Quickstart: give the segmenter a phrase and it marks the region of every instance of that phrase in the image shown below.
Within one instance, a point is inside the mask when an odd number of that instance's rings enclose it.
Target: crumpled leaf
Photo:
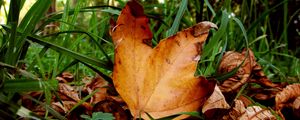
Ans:
[[[64,72],[61,74],[62,75],[55,78],[60,82],[65,83],[70,82],[74,80],[74,75],[72,73],[68,72]]]
[[[226,101],[224,96],[218,86],[215,86],[214,92],[212,94],[205,102],[202,108],[202,113],[204,113],[208,110],[215,109],[219,108],[217,109],[229,109],[230,107],[228,103]]]
[[[76,104],[78,103],[76,101],[61,101],[61,102],[55,102],[51,103],[52,108],[58,112],[61,113],[66,113]],[[60,103],[62,102],[62,104]]]
[[[299,96],[294,100],[293,104],[293,108],[298,109],[300,109],[300,96]]]
[[[223,116],[223,118],[221,119],[228,120],[261,120],[266,120],[264,119],[270,120],[274,120],[276,119],[274,115],[272,115],[271,111],[267,109],[263,109],[259,106],[250,106],[246,107],[243,102],[244,101],[239,100],[235,100],[235,105],[231,110],[228,115]]]
[[[222,92],[225,92],[238,91],[238,87],[239,88],[244,84],[245,84],[250,76],[252,69],[255,65],[255,62],[253,53],[249,51],[249,55],[247,56],[246,55],[247,51],[245,50],[241,53],[233,51],[229,51],[225,53],[220,63],[220,65],[218,71],[220,73],[226,73],[231,71],[238,67],[239,65],[243,63],[243,64],[238,70],[236,74],[230,78],[226,80],[219,86]],[[247,58],[245,59],[246,56]]]
[[[272,89],[274,88],[268,89],[261,87],[262,88],[253,87],[249,87],[248,94],[249,96],[253,96],[255,99],[260,100],[269,100],[273,99],[273,101],[276,95],[280,90],[278,89]]]
[[[152,48],[151,45],[152,34],[148,24],[149,21],[143,12],[143,8],[135,1],[129,1],[122,11],[118,19],[115,27],[113,27],[111,32],[113,41],[115,46],[115,58],[113,76],[113,82],[117,91],[127,104],[130,110],[132,115],[136,118],[140,116],[145,119],[149,119],[145,113],[146,112],[155,118],[159,118],[175,114],[181,112],[195,111],[200,107],[213,91],[215,83],[211,82],[202,77],[196,77],[194,76],[201,51],[202,44],[207,38],[209,29],[217,26],[209,22],[202,22],[190,28],[184,30],[172,36],[161,41],[156,47]]]
[[[246,108],[246,112],[242,114],[239,118],[241,120],[251,119],[252,120],[265,120],[263,119],[272,120],[276,120],[275,116],[273,115],[272,114],[270,110],[264,109],[263,109],[259,106],[250,106]]]
[[[224,96],[218,86],[216,84],[214,91],[210,97],[206,100],[202,108],[202,113],[204,113],[206,119],[220,119],[226,111],[228,111],[229,108],[231,108],[227,102],[226,101]]]
[[[298,96],[294,101],[292,107],[293,105],[293,114],[295,117],[296,118],[300,118],[300,96]]]
[[[108,82],[104,80],[101,76],[98,75],[94,78],[93,78],[91,82],[87,84],[86,85],[85,89],[86,89],[89,94],[90,94],[94,91],[98,89],[98,92],[97,92],[91,97],[90,102],[91,103],[95,104],[106,99],[109,95],[107,93],[108,86]]]
[[[75,91],[73,87],[65,83],[60,83],[58,88],[59,96],[60,94],[60,99],[65,100],[69,100],[78,101],[82,100],[79,98],[78,92],[76,90]]]
[[[266,87],[277,87],[277,85],[272,83],[265,75],[262,70],[261,66],[255,61],[255,57],[251,49],[248,49],[248,53],[246,48],[241,53],[233,51],[229,51],[225,53],[220,63],[219,67],[218,72],[222,74],[230,72],[236,68],[240,66],[240,67],[236,73],[231,77],[223,81],[220,86],[219,86],[222,92],[234,92],[234,93],[238,92],[240,87],[246,83],[249,82],[254,82]],[[241,66],[239,65],[242,64]]]
[[[299,112],[299,105],[300,107],[298,100],[299,102],[300,92],[300,84],[293,84],[289,85],[280,92],[276,94],[275,101],[275,108],[279,115],[284,118],[283,114],[281,113],[281,109],[285,107],[287,107],[295,109],[296,112]]]

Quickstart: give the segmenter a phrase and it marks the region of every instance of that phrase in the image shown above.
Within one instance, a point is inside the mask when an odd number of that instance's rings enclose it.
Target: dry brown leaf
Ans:
[[[259,88],[255,87],[250,86],[252,87],[249,87],[248,91],[248,95],[255,98],[255,99],[263,101],[268,100],[274,100],[277,93],[281,91],[278,89],[272,89],[274,88],[267,89],[263,87]]]
[[[240,67],[235,75],[222,82],[220,86],[219,86],[222,92],[237,92],[241,86],[248,82],[254,82],[266,87],[270,87],[273,88],[278,86],[274,84],[265,76],[265,75],[262,70],[261,66],[255,61],[255,57],[251,49],[247,50],[249,51],[248,53],[246,48],[241,53],[233,51],[229,51],[225,53],[220,63],[219,67],[218,72],[222,74],[227,73],[233,70],[241,64],[243,65]]]
[[[233,105],[236,105],[232,108],[231,109],[229,113],[230,114],[228,114],[222,117],[224,118],[221,119],[226,120],[237,120],[239,116],[241,116],[242,113],[245,113],[246,109],[245,111],[245,107],[242,101],[240,100],[235,100],[234,102],[236,103]]]
[[[67,84],[63,83],[59,83],[58,86],[59,86],[58,89],[59,94],[61,99],[64,100],[70,101],[71,100],[76,101],[80,101],[81,99],[79,98],[78,91],[74,90],[75,89],[71,86]]]
[[[63,72],[60,76],[56,77],[57,80],[62,83],[66,83],[70,82],[74,80],[74,75],[72,73],[68,72]]]
[[[263,109],[259,106],[249,106],[251,107],[247,107],[246,112],[242,114],[239,118],[239,120],[276,120],[276,117],[272,114],[270,110],[264,109]]]
[[[284,83],[276,84],[275,84],[268,78],[267,77],[264,73],[261,66],[255,61],[255,65],[252,69],[252,75],[250,81],[251,82],[257,83],[264,87],[270,88],[274,88],[278,90],[282,90],[281,88],[283,84]]]
[[[210,97],[206,100],[202,108],[202,113],[204,113],[206,119],[218,119],[222,118],[223,115],[226,114],[226,113],[230,107],[228,103],[226,101],[224,96],[218,86],[216,84],[214,91]]]
[[[220,66],[218,70],[219,73],[225,73],[229,72],[233,70],[241,64],[243,63],[243,65],[239,68],[237,73],[232,77],[224,81],[223,82],[220,86],[221,91],[223,92],[227,92],[238,91],[238,87],[239,88],[244,84],[246,83],[250,76],[253,66],[255,66],[255,62],[253,53],[249,50],[250,55],[249,53],[248,58],[247,55],[246,56],[247,51],[245,49],[242,53],[231,51],[226,52],[223,57],[220,63]],[[246,60],[245,57],[246,57],[247,57]]]
[[[226,101],[224,96],[218,86],[215,86],[214,92],[211,95],[205,102],[202,108],[202,113],[204,113],[208,110],[215,109],[229,109],[230,107],[228,103]]]
[[[293,103],[293,108],[294,112],[293,110],[293,116],[294,114],[295,118],[300,118],[300,96],[298,96]]]
[[[67,81],[70,82],[74,80],[74,75],[72,73],[68,72],[63,72],[61,76]]]
[[[91,97],[90,102],[91,103],[95,104],[106,99],[108,96],[107,92],[108,82],[103,79],[103,78],[98,75],[91,81],[91,82],[87,84],[85,88],[86,88],[89,94],[91,94],[93,91],[98,90],[98,92],[97,92]]]
[[[296,109],[300,109],[300,96],[299,96],[294,100],[293,104],[293,108]]]
[[[276,110],[278,110],[282,109],[282,106],[283,108],[286,103],[287,105],[287,103],[292,101],[293,102],[296,98],[300,96],[300,84],[291,84],[293,85],[289,85],[280,92],[276,94],[275,100],[276,102]]]
[[[70,109],[78,103],[76,101],[61,101],[61,102],[55,102],[51,103],[52,108],[56,111],[60,113],[65,113],[69,112]],[[62,102],[62,104],[60,103]]]
[[[281,109],[285,107],[293,108],[295,111],[293,112],[299,112],[299,103],[297,102],[299,98],[298,98],[300,95],[300,84],[292,84],[290,85],[289,85],[280,92],[276,94],[275,100],[276,104],[275,108],[279,115],[284,118],[283,114],[281,113]],[[295,117],[297,117],[296,115]]]
[[[175,35],[163,40],[154,48],[150,46],[152,35],[148,23],[149,21],[143,13],[143,8],[135,1],[129,1],[122,11],[117,21],[116,26],[112,28],[112,38],[115,45],[115,58],[113,76],[113,81],[117,91],[127,104],[130,110],[132,115],[136,118],[141,115],[142,118],[149,119],[145,113],[145,112],[149,113],[152,117],[157,118],[168,116],[181,112],[195,111],[200,107],[213,91],[214,87],[214,83],[210,82],[204,78],[194,76],[202,45],[207,38],[209,29],[217,26],[209,22],[202,22],[192,27],[179,32]]]
[[[239,100],[235,100],[235,105],[231,110],[228,115],[223,116],[223,118],[221,119],[228,120],[274,120],[276,119],[274,115],[269,111],[271,110],[263,109],[259,106],[252,106],[246,107],[243,102],[244,101]]]

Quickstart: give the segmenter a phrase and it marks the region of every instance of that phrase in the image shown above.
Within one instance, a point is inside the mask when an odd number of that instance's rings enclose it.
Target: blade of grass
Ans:
[[[150,120],[155,120],[149,113],[145,112],[147,116],[148,116]]]
[[[216,14],[213,8],[210,4],[208,0],[204,0],[205,3],[209,9],[212,13],[212,17],[215,17],[216,15]]]
[[[235,97],[234,101],[235,100],[237,100],[240,96],[241,94],[242,96],[242,93],[248,85],[248,83],[245,84],[241,87],[239,91]]]
[[[217,32],[213,35],[211,39],[206,45],[203,51],[202,57],[204,58],[210,55],[212,50],[216,47],[213,46],[216,46],[220,40],[221,40],[224,35],[226,35],[227,26],[229,21],[229,17],[228,19],[229,13],[228,15],[227,11],[222,11],[221,25],[220,26]],[[201,61],[200,62],[201,64]]]
[[[283,80],[286,80],[286,76],[285,75],[278,67],[273,64],[271,64],[273,63],[262,58],[258,58],[258,62],[262,64],[265,64],[266,67],[266,65],[271,67],[273,69],[277,71],[278,71],[280,78],[281,76]],[[277,81],[272,81],[275,82]]]
[[[245,39],[246,48],[248,49],[249,47],[249,45],[247,33],[241,21],[235,17],[231,18],[238,24],[242,32]]]
[[[105,41],[105,42],[110,44],[113,45],[111,42],[104,39],[100,37],[95,34],[91,33],[87,31],[83,28],[70,24],[70,23],[58,20],[55,22],[59,22],[75,27],[76,29],[80,29],[78,30],[73,30],[76,31],[82,31],[84,33],[88,33],[90,35],[100,39],[103,41]],[[56,33],[53,33],[53,34],[47,35],[45,36],[50,36],[54,34]],[[65,31],[60,31],[63,32]]]
[[[88,64],[83,62],[82,64],[83,64],[88,67],[94,71],[102,77],[105,79],[103,80],[105,80],[109,83],[113,85],[113,83],[112,78],[108,75],[105,74],[94,67]]]
[[[254,29],[255,31],[255,27],[257,27],[260,22],[264,20],[264,18],[277,8],[281,6],[283,4],[289,0],[285,0],[279,3],[273,7],[269,9],[264,12],[253,22],[252,23],[248,29],[247,30],[247,34],[251,33]]]
[[[287,32],[288,28],[287,30],[288,26],[288,20],[287,22],[288,16],[288,2],[285,2],[283,6],[283,30],[282,34],[283,38],[283,43],[288,43],[288,39]],[[283,51],[286,53],[287,51],[288,50]],[[287,49],[287,48],[288,47],[284,48]]]
[[[182,0],[180,4],[179,9],[177,13],[174,21],[171,28],[168,30],[167,29],[166,36],[167,37],[174,35],[177,31],[178,31],[180,23],[180,21],[183,15],[187,9],[187,5],[188,1],[186,0]]]
[[[40,120],[43,118],[39,118],[41,117],[35,114],[35,113],[26,108],[22,106],[21,105],[16,114],[23,118],[28,119],[28,118],[31,119],[36,120]]]
[[[214,76],[213,78],[217,79],[219,81],[223,81],[231,77],[236,74],[238,70],[243,64],[247,57],[245,57],[245,58],[241,64],[240,64],[235,68],[229,72],[219,75]]]
[[[66,118],[56,111],[49,105],[43,103],[38,100],[37,100],[34,98],[28,95],[25,95],[25,96],[36,103],[40,104],[41,105],[48,111],[56,118],[62,120],[67,120],[67,118]]]
[[[8,46],[7,51],[5,55],[6,57],[4,58],[6,63],[13,65],[15,65],[17,62],[16,54],[17,44],[17,27],[19,19],[19,15],[21,7],[21,2],[16,0],[14,0],[10,2],[10,4],[9,11],[7,19],[7,25],[11,26],[11,33],[10,31],[7,43],[9,43]]]
[[[256,42],[267,37],[267,35],[265,34],[263,35],[262,35],[258,37],[254,40],[249,43],[249,47],[250,46]]]
[[[32,36],[28,36],[28,40],[33,41],[31,42],[35,42],[44,46],[47,46],[52,49],[56,51],[64,54],[80,61],[81,62],[92,64],[110,71],[112,70],[112,67],[106,62],[102,62],[104,61],[94,59],[78,53],[72,51],[62,47],[54,44],[52,43],[47,42],[43,40],[42,40],[36,36],[30,35]]]
[[[104,9],[100,11],[110,13],[112,14],[115,15],[120,15],[120,11],[119,10],[109,9]]]
[[[41,57],[40,58],[45,55],[45,54],[49,48],[46,46],[44,47],[43,48],[39,53],[37,57]],[[37,63],[37,59],[34,59],[31,63],[27,69],[28,71],[29,69],[29,71],[33,69],[34,65],[38,64]]]
[[[225,53],[227,46],[228,42],[227,37],[226,37],[224,45],[223,44],[222,49],[218,58],[217,59],[217,63],[215,67],[218,68],[219,68],[220,64],[221,61],[224,53]]]
[[[87,100],[91,98],[91,97],[100,90],[97,89],[85,97],[76,104],[70,109],[66,115],[70,114],[72,111],[82,104]]]
[[[17,71],[15,72],[27,78],[38,80],[39,80],[39,78],[33,74],[24,70],[18,68],[14,66],[1,62],[0,63],[0,70],[2,68],[6,68],[12,70],[13,71]]]
[[[36,29],[34,33],[38,33],[37,32],[42,30],[45,26],[52,22],[56,22],[58,20],[62,19],[64,14],[64,11],[58,11],[60,12],[55,12],[48,15],[50,16],[44,17],[43,16],[42,20],[40,20],[44,22],[37,28],[39,29]],[[98,10],[96,9],[100,9],[109,8],[115,9],[120,11],[122,9],[114,6],[102,5],[100,6],[91,6],[82,8],[78,11],[81,13],[88,12],[94,12]],[[68,14],[69,16],[74,14],[74,9],[69,9]],[[108,11],[104,11],[102,12],[106,12]]]
[[[11,92],[20,92],[37,91],[41,91],[45,89],[43,88],[46,87],[42,85],[52,86],[48,88],[58,88],[58,81],[56,80],[49,80],[45,81],[37,80],[25,79],[22,79],[18,80],[8,80],[4,82],[4,84],[3,88],[1,88],[2,91]]]
[[[18,39],[17,46],[18,44],[17,49],[18,55],[15,56],[19,59],[22,55],[22,54],[26,54],[27,51],[24,51],[24,49],[27,50],[27,48],[23,48],[24,43],[26,42],[26,38],[35,28],[37,24],[47,11],[51,4],[51,0],[37,0],[29,10],[24,17],[20,24],[18,28],[21,33],[22,33],[20,38]]]
[[[110,63],[111,65],[113,64],[110,58],[106,52],[104,50],[98,41],[96,41],[92,34],[88,32],[79,30],[73,30],[71,31],[63,31],[47,35],[44,37],[48,37],[50,36],[62,34],[67,33],[83,33],[90,37],[94,44],[95,42],[97,46],[103,54],[107,60],[109,65]]]
[[[69,68],[79,63],[79,61],[77,60],[73,60],[72,62],[67,65],[59,72],[57,72],[59,73],[54,76],[59,76],[60,75]]]

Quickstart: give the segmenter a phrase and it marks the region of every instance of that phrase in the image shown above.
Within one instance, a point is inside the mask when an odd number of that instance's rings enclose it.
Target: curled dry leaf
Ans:
[[[298,109],[300,109],[300,96],[299,96],[294,100],[293,104],[293,108]]]
[[[281,85],[276,84],[272,83],[273,82],[269,79],[267,77],[264,73],[261,66],[257,63],[255,63],[257,64],[253,67],[252,72],[253,73],[251,77],[250,82],[257,83],[264,87],[272,88],[276,88],[277,90],[281,90],[281,86],[280,88]]]
[[[206,39],[210,28],[217,26],[209,22],[202,22],[190,28],[184,30],[172,36],[161,41],[156,47],[152,48],[151,45],[152,34],[148,24],[149,21],[143,12],[143,8],[135,1],[129,1],[119,16],[115,27],[112,28],[112,38],[115,45],[115,58],[113,76],[113,82],[117,91],[127,104],[130,110],[132,115],[136,118],[140,116],[145,119],[149,119],[145,113],[146,112],[155,118],[159,118],[175,114],[181,112],[195,111],[200,107],[213,91],[215,83],[209,81],[202,77],[195,77],[194,74],[196,70],[198,60],[202,45]]]
[[[61,100],[62,104],[59,102],[55,102],[51,103],[52,108],[58,112],[61,113],[65,113],[69,112],[70,109],[78,103],[75,101],[62,101]]]
[[[59,82],[64,83],[70,82],[74,80],[74,75],[72,73],[68,72],[64,72],[59,76],[55,78],[59,81]]]
[[[276,104],[275,108],[279,115],[284,118],[283,114],[281,113],[281,109],[285,107],[289,107],[294,109],[296,113],[296,116],[294,117],[297,117],[297,112],[299,112],[299,104],[300,90],[300,84],[291,84],[293,85],[289,85],[280,92],[276,94],[275,100]]]
[[[278,92],[281,92],[279,91],[281,90],[272,88],[268,89],[261,87],[262,88],[252,87],[253,86],[249,87],[248,94],[248,95],[252,97],[252,95],[255,99],[263,101],[270,100],[274,100],[275,97]]]
[[[247,107],[246,112],[242,114],[239,118],[241,120],[247,120],[245,119],[252,120],[276,120],[276,117],[272,114],[270,110],[264,109],[263,109],[259,106],[249,106],[251,107]]]
[[[228,103],[226,101],[224,96],[218,86],[215,86],[214,92],[211,95],[205,102],[202,108],[202,113],[204,113],[208,110],[215,109],[229,109],[230,107]]]
[[[228,115],[223,116],[223,119],[226,120],[266,120],[264,119],[270,120],[274,120],[276,119],[274,115],[272,115],[271,111],[267,109],[263,109],[259,106],[252,106],[246,107],[243,102],[244,101],[239,100],[235,100],[235,105],[230,111]]]
[[[59,94],[61,99],[64,100],[69,100],[67,101],[71,100],[75,101],[79,101],[82,99],[80,99],[77,91],[75,91],[73,87],[69,85],[64,83],[60,83],[58,89]]]
[[[226,101],[224,96],[218,86],[216,84],[214,91],[210,97],[206,100],[202,108],[202,113],[204,113],[206,119],[220,119],[226,112],[230,107],[228,103]]]
[[[86,88],[89,94],[90,94],[94,91],[98,89],[98,92],[95,93],[90,100],[90,103],[94,103],[95,104],[106,99],[108,97],[107,90],[108,82],[104,80],[101,76],[97,75],[91,82],[87,84],[85,88]]]
[[[98,90],[98,92],[94,93],[90,100],[90,103],[94,104],[93,108],[93,112],[99,112],[99,111],[107,113],[112,113],[116,120],[127,120],[129,115],[127,115],[125,111],[126,109],[126,107],[123,100],[118,96],[112,96],[109,92],[109,88],[112,86],[109,86],[109,83],[103,79],[100,75],[96,75],[96,77],[91,80],[89,81],[91,82],[86,82],[86,86],[84,88],[90,95],[93,91]]]
[[[221,119],[228,120],[237,120],[242,113],[245,113],[246,109],[245,111],[245,107],[242,101],[240,100],[235,100],[234,103],[235,101],[234,107],[230,109],[230,110],[229,114],[228,114],[222,117],[224,118]]]
[[[224,92],[238,91],[238,87],[239,88],[244,84],[246,83],[250,76],[252,69],[255,65],[254,55],[253,55],[252,51],[249,50],[249,54],[248,56],[246,55],[247,51],[245,49],[242,53],[231,51],[226,52],[223,57],[220,63],[220,66],[218,70],[219,73],[225,73],[229,72],[233,70],[241,64],[243,63],[243,65],[239,68],[237,73],[235,75],[228,79],[224,81],[223,82],[220,86],[221,91]],[[244,60],[244,64],[243,62]]]
[[[293,109],[294,107],[293,111],[294,109],[294,113],[293,113],[295,117],[296,118],[300,118],[300,96],[298,96],[293,103]]]
[[[222,92],[235,92],[239,91],[239,88],[243,85],[249,81],[254,82],[266,87],[276,87],[276,85],[271,82],[265,75],[262,70],[261,66],[255,61],[255,57],[251,49],[248,49],[248,53],[246,48],[241,53],[233,51],[229,51],[225,53],[220,63],[219,67],[218,72],[222,74],[227,73],[233,70],[239,66],[241,64],[242,64],[235,75],[229,78],[221,83],[220,88]]]

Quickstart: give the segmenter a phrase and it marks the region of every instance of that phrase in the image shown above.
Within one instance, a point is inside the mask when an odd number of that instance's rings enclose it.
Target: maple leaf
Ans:
[[[195,77],[194,74],[196,70],[198,61],[200,57],[201,48],[208,35],[209,29],[213,27],[218,28],[215,24],[208,22],[202,22],[190,28],[184,30],[172,36],[161,41],[156,47],[152,48],[151,44],[152,34],[148,24],[149,20],[145,15],[143,11],[143,7],[135,1],[129,1],[123,9],[115,25],[111,31],[112,37],[115,47],[115,54],[113,76],[113,82],[117,91],[127,104],[130,110],[132,115],[136,118],[140,116],[145,119],[149,119],[145,113],[149,113],[154,118],[159,118],[183,112],[196,111],[210,95],[213,91],[215,86],[215,82],[209,81],[202,77]]]

